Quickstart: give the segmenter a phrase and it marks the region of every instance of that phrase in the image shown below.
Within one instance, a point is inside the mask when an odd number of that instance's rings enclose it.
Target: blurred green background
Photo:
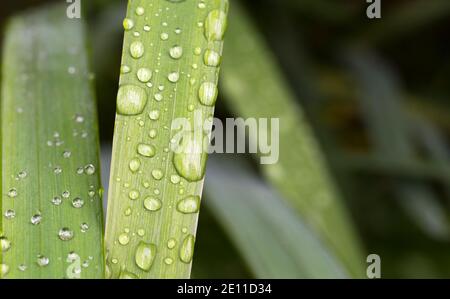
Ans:
[[[324,153],[333,177],[341,191],[353,225],[360,239],[365,253],[378,253],[382,260],[382,276],[386,278],[419,278],[450,277],[450,153],[449,145],[450,127],[450,0],[382,0],[382,19],[370,20],[366,17],[366,0],[230,0],[231,11],[230,22],[233,22],[233,2],[240,2],[244,5],[249,17],[261,34],[274,60],[281,70],[299,106],[304,112]],[[105,157],[112,139],[116,95],[118,82],[122,40],[121,22],[125,14],[126,1],[100,0],[84,0],[82,3],[91,38],[92,67],[96,73],[101,135]],[[249,260],[232,230],[227,227],[227,222],[218,217],[213,204],[209,205],[207,192],[206,204],[201,214],[193,270],[193,278],[236,278],[262,277]],[[4,28],[8,16],[50,1],[32,0],[16,0],[3,3],[0,12],[0,25]],[[250,173],[265,185],[255,160],[244,156]],[[221,118],[229,117],[231,113],[225,101],[220,100],[216,115]],[[236,161],[235,157],[224,156],[225,161]],[[107,184],[107,160],[103,166]]]

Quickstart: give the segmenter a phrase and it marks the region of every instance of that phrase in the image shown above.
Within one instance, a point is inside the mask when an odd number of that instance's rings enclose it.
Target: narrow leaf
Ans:
[[[65,6],[49,6],[11,19],[6,32],[2,74],[1,141],[1,172],[2,176],[1,221],[1,276],[8,278],[102,278],[104,271],[101,194],[99,167],[96,108],[88,65],[83,21],[70,21],[66,16]]]
[[[261,165],[263,173],[293,207],[297,209],[307,223],[329,244],[352,276],[362,276],[362,265],[366,262],[361,253],[347,214],[343,206],[325,163],[325,159],[300,107],[298,107],[293,94],[260,35],[250,22],[242,9],[234,5],[230,20],[227,44],[223,67],[222,88],[229,109],[238,116],[246,118],[279,118],[279,155],[276,155],[277,143],[276,135],[270,139],[272,130],[277,134],[276,127],[269,125],[266,134],[259,133],[259,136],[266,135],[273,146],[274,164]],[[258,144],[258,135],[249,136],[251,144]]]
[[[211,125],[207,126],[205,132],[199,126],[213,114],[217,91],[218,71],[228,8],[228,0],[198,1],[139,0],[129,2],[127,16],[124,22],[125,33],[120,82],[117,100],[117,112],[113,148],[106,233],[107,261],[110,276],[114,278],[187,278],[190,274],[206,159],[206,154],[203,150],[205,135],[211,131]],[[174,120],[182,118],[190,125],[190,129],[172,126]]]

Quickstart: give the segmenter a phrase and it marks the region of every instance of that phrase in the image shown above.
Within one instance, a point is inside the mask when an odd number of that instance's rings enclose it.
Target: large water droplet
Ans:
[[[204,27],[205,27],[205,36],[208,41],[219,41],[223,40],[227,25],[227,16],[223,11],[217,10],[212,10],[208,15],[206,19]]]
[[[182,138],[180,143],[176,149],[174,154],[173,161],[175,168],[180,176],[184,178],[189,181],[199,181],[204,177],[207,155],[203,148],[203,137],[202,133],[186,132]]]
[[[183,242],[180,248],[179,254],[180,260],[184,263],[190,263],[192,260],[194,251],[195,237],[192,235],[188,235],[183,241]]]
[[[140,242],[136,250],[135,255],[135,261],[137,266],[141,269],[148,272],[150,269],[154,261],[156,254],[156,245],[151,243]]]
[[[130,46],[130,53],[133,58],[137,59],[142,57],[145,51],[145,48],[142,42],[138,41],[134,41]]]
[[[208,106],[214,106],[215,103],[218,95],[218,90],[216,84],[211,82],[205,82],[200,86],[199,91],[199,99],[202,104]]]
[[[173,83],[179,82],[178,81],[180,76],[178,72],[171,72],[170,74],[169,72],[168,79],[169,81]]]
[[[146,92],[143,88],[133,85],[124,85],[119,88],[117,99],[117,113],[125,115],[136,115],[142,113],[146,105],[147,101],[147,96]]]
[[[196,213],[199,211],[200,203],[200,197],[198,196],[189,196],[185,198],[178,202],[177,206],[177,210],[180,212],[185,214]]]
[[[154,197],[146,197],[144,201],[144,208],[150,211],[154,212],[160,210],[162,206],[162,204],[160,200]]]

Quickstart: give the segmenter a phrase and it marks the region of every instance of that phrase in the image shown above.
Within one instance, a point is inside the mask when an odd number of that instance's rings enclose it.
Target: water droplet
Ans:
[[[4,263],[0,264],[0,271],[1,277],[5,277],[9,272],[10,268],[7,264],[2,264]]]
[[[70,158],[72,153],[71,152],[66,150],[66,151],[63,152],[63,158]]]
[[[50,262],[49,258],[42,255],[38,255],[37,260],[37,262],[38,266],[43,267],[47,266]]]
[[[198,2],[198,7],[199,9],[203,9],[206,8],[206,4],[204,2],[200,2],[199,4]]]
[[[16,212],[13,210],[6,210],[4,214],[5,218],[10,219],[14,219],[16,215]]]
[[[216,84],[209,82],[205,82],[200,86],[199,93],[199,99],[202,104],[208,106],[214,106],[215,103],[218,95],[218,90]]]
[[[143,237],[145,234],[145,230],[143,229],[138,229],[137,234],[141,237]]]
[[[31,224],[35,225],[39,225],[40,224],[42,220],[42,216],[40,214],[36,214],[32,216],[30,220]]]
[[[139,191],[135,190],[133,190],[129,192],[129,197],[131,200],[135,200],[139,198],[140,196],[140,195]]]
[[[173,259],[169,257],[167,258],[165,258],[164,261],[165,264],[170,265],[173,263]]]
[[[162,94],[158,93],[154,95],[154,99],[159,102],[159,101],[163,100],[163,98]]]
[[[160,210],[162,206],[162,204],[160,200],[156,198],[152,197],[146,197],[144,201],[144,208],[150,211],[154,212]]]
[[[208,41],[219,41],[223,40],[227,25],[227,16],[223,11],[217,10],[212,10],[208,15],[205,22],[205,36]]]
[[[125,30],[131,30],[134,26],[134,21],[132,19],[126,18],[123,21],[123,26]]]
[[[78,197],[72,200],[72,206],[75,208],[82,208],[84,205],[84,200]]]
[[[66,191],[63,192],[62,195],[63,198],[69,198],[70,196],[70,192],[66,190]]]
[[[191,182],[200,180],[204,177],[206,161],[207,157],[206,153],[203,149],[203,138],[202,133],[186,132],[182,138],[178,148],[176,148],[175,153],[173,159],[173,163],[179,175]]]
[[[61,205],[62,201],[60,197],[57,196],[52,199],[52,204],[56,206],[57,206]]]
[[[5,252],[9,250],[11,247],[11,242],[4,236],[0,236],[0,242],[1,252]]]
[[[200,197],[198,196],[189,196],[185,198],[178,202],[177,206],[177,210],[180,212],[185,214],[196,213],[199,211],[200,203]]]
[[[53,171],[54,171],[55,174],[61,174],[62,172],[62,168],[58,166],[56,167],[55,167]]]
[[[26,271],[28,267],[24,264],[20,264],[18,267],[19,271],[24,272]]]
[[[142,113],[146,105],[147,101],[147,96],[146,92],[143,88],[133,85],[124,85],[119,88],[117,99],[117,113],[125,115],[136,115]]]
[[[137,14],[135,15],[141,16],[145,13],[145,9],[143,7],[139,6],[138,8],[137,6],[135,13]]]
[[[179,254],[180,260],[184,263],[190,263],[192,260],[193,255],[194,251],[195,237],[192,235],[188,235],[183,241],[182,245],[181,245]]]
[[[74,238],[74,232],[68,228],[66,227],[59,229],[58,235],[59,239],[63,241],[68,241]]]
[[[150,157],[150,158],[155,156],[156,152],[156,150],[154,146],[148,144],[144,144],[142,143],[138,145],[137,150],[138,154],[145,157]]]
[[[120,69],[120,73],[122,74],[126,74],[130,72],[131,70],[131,68],[130,67],[126,65],[122,65]]]
[[[173,184],[177,184],[179,183],[181,179],[178,175],[174,174],[175,175],[171,175],[170,179]]]
[[[160,37],[162,41],[163,40],[164,41],[168,39],[169,37],[168,33],[161,33]]]
[[[183,53],[183,49],[182,47],[177,45],[177,46],[172,47],[169,51],[170,56],[174,59],[178,59],[182,57]]]
[[[157,130],[155,129],[151,129],[149,132],[149,137],[153,139],[156,138],[157,134]]]
[[[87,223],[83,223],[80,225],[80,229],[82,233],[84,233],[88,231],[89,229],[89,225]]]
[[[137,247],[136,249],[135,256],[135,261],[137,266],[141,269],[148,272],[150,269],[154,261],[156,254],[156,245],[151,243],[146,243],[141,241]]]
[[[140,58],[144,55],[145,49],[145,48],[142,42],[138,41],[134,41],[130,46],[130,53],[132,57],[136,59]]]
[[[163,178],[164,174],[162,171],[163,170],[157,169],[153,169],[151,173],[154,179],[159,180],[161,180]]]
[[[213,67],[215,67],[219,66],[221,61],[221,57],[219,53],[213,50],[206,50],[204,56],[204,61],[205,65]]]
[[[130,240],[128,234],[124,233],[122,233],[121,235],[120,233],[118,240],[121,245],[126,245],[128,244]]]
[[[175,239],[172,238],[168,240],[167,245],[168,248],[171,249],[175,248],[176,244],[177,243]]]
[[[74,119],[75,121],[75,122],[79,123],[83,123],[85,119],[82,115],[75,115]]]
[[[171,72],[170,74],[169,72],[168,79],[169,81],[173,83],[174,83],[178,82],[179,78],[180,77],[178,72]]]
[[[144,83],[147,83],[152,77],[152,71],[150,69],[146,68],[140,68],[137,73],[138,80]]]
[[[148,25],[145,25],[143,28],[143,29],[145,32],[149,32],[151,29],[152,28]]]
[[[86,165],[86,167],[85,165],[84,170],[87,175],[91,175],[95,174],[96,169],[94,165],[90,164]]]
[[[160,114],[159,110],[153,110],[148,113],[150,114],[148,114],[150,119],[153,120],[158,120],[160,118]]]
[[[133,173],[137,172],[140,168],[141,164],[140,160],[137,158],[132,159],[129,163],[129,168]]]
[[[12,188],[8,191],[8,194],[7,192],[8,197],[13,198],[17,197],[18,194],[17,190],[18,189]]]

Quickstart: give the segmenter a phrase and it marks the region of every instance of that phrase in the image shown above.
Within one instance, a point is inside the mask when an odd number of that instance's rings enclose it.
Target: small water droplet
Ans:
[[[154,197],[146,197],[144,201],[144,208],[150,211],[154,212],[160,210],[162,206],[162,204],[160,200]]]
[[[55,197],[51,199],[53,200],[51,201],[53,205],[57,206],[61,205],[62,201],[60,197],[58,196]]]
[[[135,190],[133,190],[129,192],[129,197],[131,200],[135,200],[139,198],[140,196],[140,195],[139,191]]]
[[[47,266],[48,264],[49,266],[50,261],[48,257],[42,255],[38,255],[37,260],[37,262],[38,266],[43,267]]]
[[[71,153],[72,155],[71,151],[66,150],[66,151],[63,152],[63,158],[67,158],[66,159],[71,157]]]
[[[66,227],[59,229],[58,235],[59,239],[63,241],[68,241],[74,238],[74,232],[68,228]]]
[[[83,223],[80,225],[80,229],[82,233],[84,233],[88,231],[89,229],[89,225],[87,223]]]
[[[8,192],[8,194],[7,192],[8,197],[12,198],[16,198],[18,194],[17,189],[13,188],[11,188]]]
[[[4,214],[5,218],[10,219],[14,219],[16,216],[16,212],[13,210],[6,210]]]
[[[156,256],[156,251],[157,249],[155,244],[150,243],[146,243],[141,241],[137,247],[136,249],[135,256],[135,261],[137,266],[141,269],[148,272],[153,264],[154,261]]]
[[[66,190],[67,191],[63,191],[62,196],[62,197],[67,199],[68,198],[70,197],[70,192]]]
[[[152,120],[156,120],[155,121],[159,119],[160,118],[160,114],[159,110],[154,110],[150,111],[148,115],[150,116],[148,117]]]
[[[84,200],[78,197],[72,200],[72,206],[75,208],[82,208],[84,205]]]
[[[134,21],[132,19],[126,18],[123,21],[123,26],[125,30],[131,30],[134,26]]]
[[[171,175],[170,179],[173,184],[177,184],[179,183],[181,179],[178,175],[174,174],[172,175]]]
[[[145,9],[143,7],[139,6],[140,7],[137,7],[135,11],[136,15],[141,16],[145,13]]]
[[[124,233],[122,233],[121,235],[120,233],[118,240],[121,245],[126,245],[128,244],[130,240],[128,234]]]
[[[149,132],[149,137],[153,139],[156,138],[157,134],[157,130],[155,129],[151,129]]]
[[[147,96],[146,92],[143,88],[133,85],[124,85],[119,88],[117,99],[117,113],[124,115],[137,115],[141,113],[144,109],[146,105],[147,101]]]
[[[157,180],[161,180],[163,178],[164,174],[162,171],[163,170],[157,169],[153,169],[151,173],[153,178]]]
[[[183,53],[183,48],[181,46],[175,45],[177,46],[173,46],[169,51],[170,56],[174,59],[180,59],[182,57]]]
[[[134,41],[130,46],[130,53],[132,57],[136,59],[140,58],[144,55],[145,49],[145,48],[142,42],[138,41]]]
[[[126,65],[122,65],[120,69],[120,73],[122,74],[126,74],[130,72],[131,70],[131,68],[130,67]]]
[[[138,154],[142,155],[140,156],[148,157],[150,158],[155,156],[156,152],[156,150],[154,146],[148,144],[144,144],[142,143],[138,145],[137,150]]]
[[[129,272],[125,270],[122,270],[119,275],[119,279],[139,279],[139,278],[136,274]]]
[[[137,234],[141,237],[143,237],[145,234],[145,230],[143,229],[138,229]]]
[[[133,173],[137,172],[140,168],[141,164],[140,160],[137,158],[132,159],[129,163],[129,168]]]
[[[178,81],[180,77],[179,73],[177,72],[171,72],[170,74],[169,72],[168,79],[169,81],[173,83],[179,82]]]
[[[168,39],[169,37],[168,33],[161,33],[160,37],[162,41],[163,40],[164,41]]]
[[[150,69],[146,68],[140,68],[137,73],[137,77],[141,82],[146,83],[151,80],[152,76],[152,71]]]
[[[7,264],[1,263],[0,266],[0,271],[1,277],[5,277],[9,272],[10,268]]]
[[[30,220],[31,224],[35,225],[39,225],[41,223],[42,219],[42,218],[41,214],[36,214],[32,216]]]
[[[171,265],[173,263],[173,259],[169,257],[164,259],[164,263],[167,265]]]
[[[172,238],[168,240],[167,245],[168,248],[171,249],[175,248],[176,244],[177,243],[175,239]]]
[[[11,242],[4,236],[0,236],[0,244],[1,252],[5,252],[9,250],[11,247]]]
[[[96,169],[94,165],[90,164],[86,165],[86,167],[85,165],[84,170],[87,175],[91,175],[95,174]]]

